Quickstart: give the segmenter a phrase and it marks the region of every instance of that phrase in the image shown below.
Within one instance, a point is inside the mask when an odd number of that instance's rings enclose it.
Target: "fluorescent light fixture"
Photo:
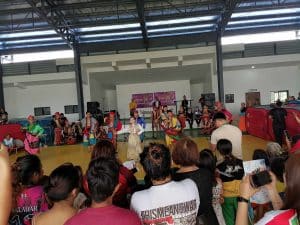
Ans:
[[[138,23],[134,23],[130,24],[125,24],[115,25],[99,26],[91,27],[79,28],[78,31],[81,32],[97,31],[112,30],[116,30],[132,28],[139,28],[140,26],[140,24]]]
[[[154,29],[150,29],[149,28],[148,33],[156,33],[161,32],[176,31],[193,29],[202,28],[207,28],[212,27],[215,25],[213,24],[207,24],[203,25],[197,25],[189,26],[173,27],[162,28]]]
[[[173,33],[159,34],[155,34],[149,35],[150,38],[155,37],[161,37],[176,36],[181,35],[194,34],[205,33],[213,31],[211,30],[203,30],[199,31],[194,31],[190,32],[186,31],[185,32]]]
[[[67,58],[74,58],[74,55],[73,50],[63,50],[61,51],[57,51],[39,52],[33,53],[17,54],[13,54],[12,57],[12,61],[3,61],[4,64],[12,63],[27,62],[39,61],[48,60],[60,59]]]
[[[143,37],[139,36],[137,37],[123,37],[117,38],[119,37],[113,38],[102,39],[94,40],[82,40],[81,43],[85,43],[98,42],[110,42],[115,41],[130,40],[140,39]]]
[[[59,40],[63,41],[63,39],[59,37],[52,37],[54,38],[49,38],[33,39],[22,40],[10,41],[6,41],[3,43],[8,44],[24,44],[29,43],[34,44],[34,42],[50,41],[54,41]]]
[[[137,34],[141,34],[141,30],[136,30],[138,31],[121,32],[107,33],[102,34],[98,34],[84,35],[80,36],[81,39],[93,38],[102,37],[108,37],[119,36],[123,36]]]
[[[217,16],[201,16],[203,17],[198,17],[184,18],[168,20],[155,21],[149,22],[146,23],[146,26],[151,26],[168,25],[173,24],[190,23],[195,22],[208,21],[213,20],[217,18]]]
[[[294,22],[284,22],[286,23],[282,22],[284,23],[271,24],[273,23],[269,24],[253,25],[248,25],[246,24],[245,26],[233,27],[228,27],[225,29],[229,31],[231,30],[244,29],[259,28],[263,27],[264,28],[272,27],[285,26],[292,25],[296,25],[296,23]]]
[[[255,69],[256,68],[253,64],[251,67],[251,69]]]
[[[55,34],[57,33],[53,30],[46,30],[44,31],[37,31],[23,32],[19,32],[6,34],[2,34],[0,35],[0,39],[3,38],[11,38],[24,37],[39,36],[43,36]]]
[[[232,36],[228,36],[222,37],[222,45],[241,44],[257,43],[272,42],[281,41],[296,40],[296,31],[283,31],[281,32],[272,32],[266,33],[252,34],[242,35]]]
[[[232,18],[247,17],[260,16],[275,15],[282,14],[295,13],[300,12],[300,8],[287,8],[285,9],[281,9],[267,10],[257,11],[249,12],[233,13],[231,17]]]
[[[257,19],[249,20],[235,21],[231,21],[227,24],[230,25],[243,24],[252,23],[269,22],[283,21],[288,20],[295,20],[300,19],[300,17],[283,17],[279,18],[273,18]]]

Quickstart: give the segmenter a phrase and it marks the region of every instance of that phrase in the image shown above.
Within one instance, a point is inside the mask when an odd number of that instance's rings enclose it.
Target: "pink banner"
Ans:
[[[170,106],[171,105],[175,105],[176,97],[175,91],[171,91],[167,92],[158,92],[154,93],[154,98],[158,98],[162,105],[166,105]]]
[[[137,108],[147,108],[152,107],[152,102],[154,101],[153,94],[154,93],[143,93],[139,94],[132,94],[132,98],[136,101],[137,105]]]

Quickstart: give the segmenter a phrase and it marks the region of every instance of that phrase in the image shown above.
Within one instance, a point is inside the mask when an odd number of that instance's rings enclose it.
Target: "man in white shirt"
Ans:
[[[232,150],[232,154],[236,157],[242,160],[243,159],[242,152],[242,134],[241,130],[237,127],[229,124],[227,122],[226,117],[223,113],[219,112],[217,112],[214,116],[215,126],[216,124],[217,129],[212,132],[211,139],[211,150],[214,151],[216,150],[216,146],[217,142],[221,139],[226,139],[230,141],[231,141],[233,149]]]
[[[196,225],[197,214],[200,203],[198,191],[196,184],[192,180],[188,179],[178,182],[172,181],[170,176],[171,158],[170,153],[168,148],[161,144],[152,144],[148,147],[146,147],[140,156],[141,162],[146,173],[152,181],[153,186],[148,189],[134,193],[131,200],[131,209],[137,213],[143,224],[163,224],[186,225]]]

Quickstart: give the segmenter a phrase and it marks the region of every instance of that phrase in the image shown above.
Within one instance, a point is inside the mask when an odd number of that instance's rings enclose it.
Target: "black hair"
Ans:
[[[209,170],[214,174],[216,169],[216,159],[211,150],[207,149],[203,149],[199,154],[199,167],[203,168],[207,168]]]
[[[15,163],[13,164],[12,169],[12,173],[13,177],[12,181],[13,191],[13,200],[14,204],[16,204],[18,196],[22,191],[24,187],[38,185],[34,182],[33,178],[35,174],[41,174],[42,172],[42,165],[40,160],[38,156],[34,155],[27,155],[22,157],[18,157]]]
[[[293,136],[291,141],[292,145],[295,145],[300,139],[300,134],[295,135]]]
[[[276,106],[279,107],[281,107],[283,103],[278,99],[276,102]]]
[[[226,120],[226,118],[225,114],[221,112],[218,112],[213,115],[213,119],[214,121],[217,120]]]
[[[88,185],[91,195],[92,200],[98,203],[105,201],[108,197],[112,196],[116,186],[118,185],[119,181],[119,165],[117,161],[113,159],[103,158],[100,157],[95,159],[90,162],[89,167],[87,171],[87,179]]]
[[[271,171],[275,174],[276,178],[281,182],[284,182],[283,175],[285,171],[285,163],[288,158],[289,157],[277,157],[273,159],[270,166]]]
[[[232,155],[232,145],[231,141],[230,141],[226,139],[220,139],[217,143],[217,149],[220,153],[220,154],[224,156],[224,157]]]
[[[265,163],[266,166],[269,167],[270,167],[270,163],[268,155],[265,150],[261,149],[256,149],[253,154],[252,158],[253,160],[264,159]]]
[[[169,110],[168,108],[167,113],[173,113],[173,112],[170,108]]]
[[[71,164],[64,164],[54,169],[56,170],[53,170],[49,177],[49,183],[44,188],[44,190],[48,197],[50,201],[54,202],[58,202],[67,199],[72,191],[75,189],[79,189],[79,184],[80,180],[78,172],[76,168]]]
[[[140,155],[140,162],[142,165],[146,174],[150,179],[155,180],[162,180],[169,176],[170,175],[171,161],[171,155],[169,149],[164,145],[163,144],[151,143],[149,146],[145,147],[143,151]]]

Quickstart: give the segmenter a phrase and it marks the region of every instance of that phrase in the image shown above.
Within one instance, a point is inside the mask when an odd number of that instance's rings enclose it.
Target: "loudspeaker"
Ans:
[[[97,113],[99,110],[100,105],[99,102],[93,101],[95,102],[87,102],[87,111],[88,111],[92,114],[97,114]]]

